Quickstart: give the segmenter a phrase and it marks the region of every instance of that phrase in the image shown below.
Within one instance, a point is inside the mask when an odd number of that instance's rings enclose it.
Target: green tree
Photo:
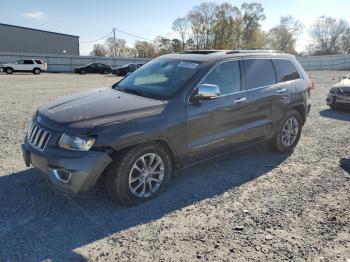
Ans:
[[[280,18],[280,22],[277,26],[270,29],[267,34],[266,39],[266,47],[271,49],[283,51],[287,53],[295,54],[296,52],[295,48],[297,39],[299,35],[303,30],[303,26],[301,22],[295,19],[291,16],[284,16]]]
[[[241,7],[241,11],[243,15],[242,22],[242,32],[243,30],[242,39],[242,48],[247,49],[257,48],[261,48],[264,43],[263,34],[261,30],[261,21],[265,20],[266,17],[264,13],[264,9],[261,3],[243,3]]]

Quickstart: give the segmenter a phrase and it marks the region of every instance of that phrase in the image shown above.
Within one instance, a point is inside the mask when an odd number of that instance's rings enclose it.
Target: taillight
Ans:
[[[308,85],[307,88],[309,92],[311,90],[314,89],[314,83],[311,78],[311,74],[309,73],[308,77],[307,81],[308,79]]]

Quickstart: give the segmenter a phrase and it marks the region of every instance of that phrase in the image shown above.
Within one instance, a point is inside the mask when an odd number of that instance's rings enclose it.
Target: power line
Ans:
[[[108,33],[108,34],[98,39],[97,40],[84,42],[79,42],[82,44],[93,43],[101,40],[107,37],[113,33],[111,32]]]
[[[152,42],[153,42],[153,40],[137,35],[125,32],[120,30],[116,28],[115,27],[115,31],[119,32],[123,34],[131,36],[137,38]]]

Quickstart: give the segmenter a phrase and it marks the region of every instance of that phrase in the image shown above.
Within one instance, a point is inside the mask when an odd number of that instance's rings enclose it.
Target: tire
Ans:
[[[86,71],[85,70],[81,70],[78,72],[82,75],[85,75],[86,73]]]
[[[275,150],[282,153],[288,152],[292,151],[297,144],[300,138],[302,130],[302,119],[300,114],[295,110],[290,110],[279,123],[276,134],[272,140],[272,145]],[[289,130],[290,125],[293,127]],[[296,126],[297,126],[297,131],[294,127]]]
[[[33,74],[38,75],[41,73],[41,69],[39,68],[34,68],[33,70]]]
[[[172,175],[172,163],[169,152],[157,143],[152,143],[148,144],[141,144],[126,150],[122,152],[106,170],[106,178],[105,182],[107,191],[111,198],[113,200],[126,207],[142,203],[159,195],[166,187]],[[155,168],[153,172],[150,169]],[[157,163],[160,159],[161,163]],[[145,166],[149,168],[144,168]]]
[[[11,68],[7,68],[4,70],[6,73],[7,74],[13,74],[14,70]]]
[[[110,73],[106,70],[104,70],[102,74],[107,74]]]

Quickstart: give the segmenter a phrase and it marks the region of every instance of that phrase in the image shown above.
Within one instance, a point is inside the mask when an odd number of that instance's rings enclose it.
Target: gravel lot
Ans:
[[[0,261],[84,261],[88,260],[95,261],[240,261],[350,261],[350,255],[350,148],[350,113],[332,111],[326,106],[324,101],[333,76],[348,74],[328,71],[312,72],[316,87],[312,94],[313,106],[298,146],[291,155],[276,154],[265,148],[255,148],[232,154],[180,171],[167,190],[158,198],[139,206],[126,209],[115,206],[108,198],[100,183],[91,192],[72,199],[54,193],[35,170],[24,166],[20,149],[28,120],[38,106],[53,99],[76,92],[112,84],[117,81],[117,77],[96,75],[44,74],[37,76],[28,74],[0,75],[0,254]]]

